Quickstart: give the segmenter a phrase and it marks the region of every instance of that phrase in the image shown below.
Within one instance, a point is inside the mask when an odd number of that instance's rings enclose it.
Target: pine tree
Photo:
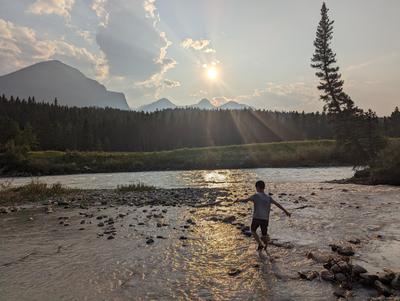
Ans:
[[[343,92],[343,86],[344,82],[341,78],[341,74],[339,72],[339,67],[335,65],[337,64],[336,55],[331,48],[331,42],[333,38],[333,27],[334,21],[329,19],[328,12],[329,10],[324,2],[321,9],[321,18],[317,30],[316,38],[314,42],[315,50],[312,60],[312,67],[319,70],[315,74],[320,80],[318,89],[324,92],[320,97],[326,104],[325,107],[329,113],[341,113],[342,111],[351,109],[354,107],[354,103],[348,95]]]

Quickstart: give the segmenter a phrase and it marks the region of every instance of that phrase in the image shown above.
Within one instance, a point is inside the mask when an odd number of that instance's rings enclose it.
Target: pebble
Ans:
[[[228,273],[229,276],[236,276],[240,274],[241,272],[241,270],[236,268],[233,268],[229,270]]]
[[[154,242],[155,241],[151,238],[150,238],[146,240],[146,244],[153,244]]]

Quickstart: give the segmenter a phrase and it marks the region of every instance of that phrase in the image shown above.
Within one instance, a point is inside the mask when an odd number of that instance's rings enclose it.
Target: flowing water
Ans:
[[[298,271],[310,269],[320,271],[322,266],[307,258],[306,252],[330,252],[328,244],[356,238],[361,239],[361,245],[355,246],[356,254],[354,260],[373,272],[380,271],[385,267],[400,268],[399,250],[400,246],[400,189],[387,186],[367,186],[320,183],[322,181],[348,177],[351,172],[348,168],[311,169],[265,169],[135,173],[45,177],[40,179],[49,183],[58,182],[74,187],[107,188],[121,184],[139,181],[163,187],[198,187],[227,188],[231,194],[222,205],[201,208],[161,206],[122,206],[108,207],[94,206],[87,209],[58,209],[52,214],[43,214],[43,208],[35,208],[0,216],[0,300],[335,300],[332,284],[320,280],[306,281],[298,279]],[[269,247],[269,255],[256,253],[256,244],[233,225],[217,221],[212,217],[235,215],[238,221],[248,224],[251,218],[251,204],[230,204],[229,200],[252,193],[254,180],[260,178],[268,179],[268,189],[294,215],[289,219],[276,209],[272,210],[269,230],[271,237],[280,243]],[[120,213],[128,214],[122,219],[115,218],[116,238],[111,240],[95,235],[98,231],[96,215],[116,216]],[[356,287],[352,300],[365,300],[372,292]],[[95,214],[81,231],[82,211]],[[59,224],[59,216],[68,216],[70,225],[66,227]],[[146,218],[149,212],[163,215],[156,218]],[[14,186],[30,179],[15,179]],[[147,237],[153,237],[154,243],[146,244]],[[195,225],[186,223],[188,219],[194,220]],[[236,270],[235,276],[228,274]],[[28,222],[29,217],[35,218]]]

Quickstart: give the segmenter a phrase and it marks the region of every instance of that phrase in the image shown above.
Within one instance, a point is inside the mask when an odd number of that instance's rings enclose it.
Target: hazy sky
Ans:
[[[97,79],[109,89],[124,92],[131,107],[136,107],[165,96],[177,104],[191,104],[205,97],[217,103],[234,100],[261,108],[281,110],[299,110],[312,111],[321,110],[323,104],[319,101],[314,72],[309,65],[322,1],[318,0],[225,0],[0,0],[0,74],[5,74],[38,61],[53,59],[58,59],[81,70],[85,75]],[[379,115],[389,114],[400,101],[400,0],[327,0],[327,4],[330,9],[330,17],[335,20],[334,50],[338,55],[338,60],[348,93],[359,106],[376,110]]]

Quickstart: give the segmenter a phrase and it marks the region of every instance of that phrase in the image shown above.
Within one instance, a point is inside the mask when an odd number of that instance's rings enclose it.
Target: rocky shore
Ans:
[[[238,248],[251,247],[247,252],[256,253],[248,226],[251,213],[249,205],[232,202],[252,193],[251,187],[238,190],[200,188],[196,189],[180,189],[160,189],[138,192],[118,192],[114,190],[85,190],[31,204],[6,204],[0,207],[0,224],[4,230],[0,237],[3,246],[8,246],[0,251],[1,258],[0,267],[1,271],[0,284],[7,287],[0,291],[0,297],[10,300],[25,300],[5,277],[16,279],[19,275],[17,265],[30,269],[42,250],[32,239],[45,240],[49,248],[55,249],[53,256],[66,252],[75,260],[80,260],[79,254],[69,253],[66,242],[73,238],[74,244],[83,245],[88,249],[97,245],[111,252],[119,250],[117,243],[129,248],[136,246],[135,252],[142,250],[159,254],[159,263],[154,257],[153,267],[148,269],[160,268],[160,275],[165,266],[176,269],[186,261],[190,262],[194,272],[201,278],[201,267],[195,258],[206,256],[210,266],[215,261],[214,252],[228,243]],[[384,191],[391,202],[382,201],[388,208],[379,211],[379,206],[370,201],[375,192],[352,185],[343,186],[330,184],[312,184],[301,188],[293,186],[275,186],[270,193],[293,213],[293,218],[287,221],[276,209],[271,216],[271,237],[269,254],[259,254],[259,262],[251,260],[251,265],[240,262],[233,266],[218,265],[228,283],[237,279],[251,282],[249,273],[273,274],[285,286],[289,285],[306,286],[310,283],[320,287],[321,293],[328,287],[331,292],[326,299],[361,300],[400,300],[400,260],[397,266],[373,266],[371,272],[369,266],[361,263],[369,261],[368,245],[381,241],[382,245],[396,239],[390,229],[384,232],[382,225],[366,225],[380,221],[387,225],[399,216],[387,214],[386,221],[382,221],[381,216],[400,204],[400,198],[391,198],[397,191]],[[296,300],[318,300],[313,293],[299,291]],[[167,243],[173,250],[164,261],[160,259]],[[198,248],[208,244],[215,247],[207,249],[210,254],[199,253]],[[203,241],[220,234],[235,240],[227,241],[220,237],[209,242]],[[55,235],[61,240],[54,245],[46,239]],[[136,292],[138,299],[152,299],[143,293]],[[124,283],[129,283],[134,276],[125,276]],[[23,243],[17,239],[19,234],[27,240]],[[199,292],[189,294],[187,298],[198,296]],[[207,287],[202,278],[198,285]],[[143,275],[148,275],[149,271],[144,266]],[[124,295],[119,294],[117,299],[124,300]],[[263,265],[269,265],[269,270],[263,270]],[[85,297],[79,291],[75,297]],[[218,293],[209,295],[218,299]],[[349,229],[349,224],[353,224],[354,229]],[[87,299],[96,299],[96,294]],[[178,273],[186,273],[178,268]],[[21,249],[12,249],[22,245]]]

